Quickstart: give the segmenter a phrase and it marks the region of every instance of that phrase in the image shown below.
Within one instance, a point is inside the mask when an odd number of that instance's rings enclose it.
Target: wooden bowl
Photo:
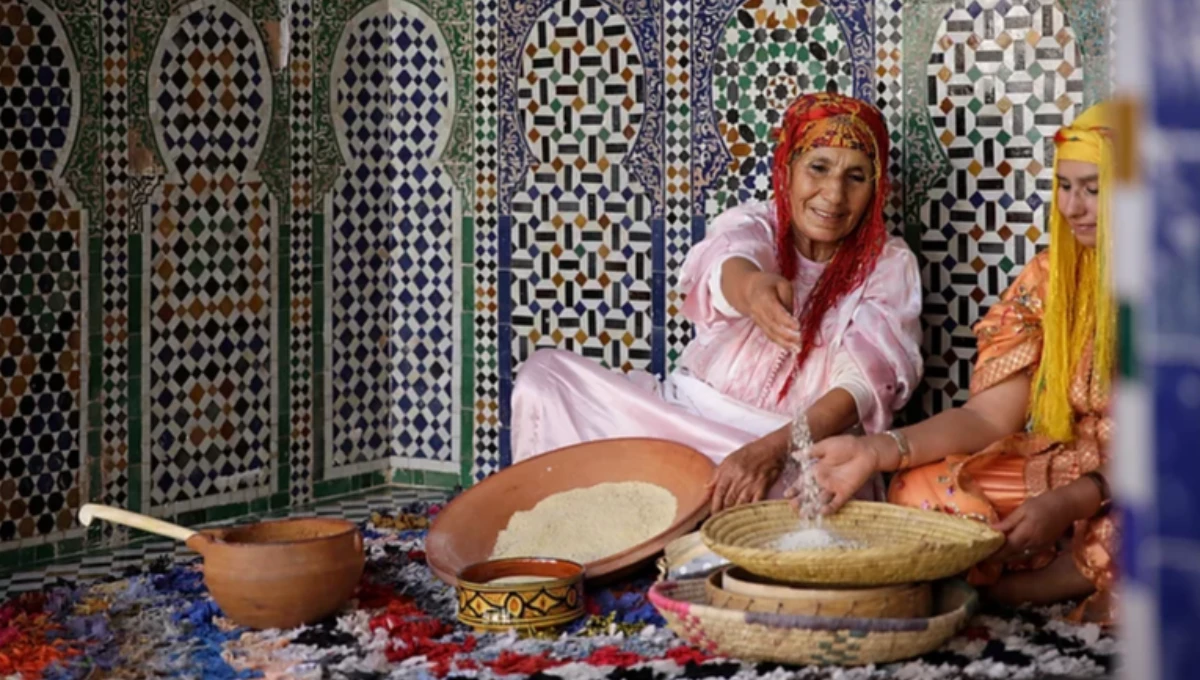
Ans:
[[[692,529],[708,514],[707,484],[715,467],[707,457],[684,445],[658,439],[609,439],[572,446],[550,452],[501,470],[456,498],[438,514],[426,538],[426,550],[429,566],[440,579],[453,586],[457,574],[468,565],[489,560],[498,534],[504,529],[515,512],[531,510],[538,502],[557,493],[599,484],[639,481],[659,485],[676,495],[677,513],[671,525],[657,536],[627,550],[584,565],[590,581],[601,583],[631,571],[650,559],[668,542]]]
[[[459,573],[456,585],[459,621],[482,632],[496,632],[512,629],[542,629],[558,627],[575,620],[584,614],[583,565],[569,561],[552,559],[511,558],[484,562],[469,566]],[[539,579],[531,582],[497,582],[507,579],[521,579],[527,577]]]
[[[731,566],[711,574],[706,581],[707,592],[711,606],[749,612],[806,616],[907,619],[929,617],[932,610],[932,588],[928,582],[892,586],[857,588],[836,588],[778,583],[757,576],[739,567]]]
[[[258,629],[289,628],[318,621],[335,612],[353,595],[363,571],[364,559],[361,536],[355,524],[341,519],[323,518],[300,518],[263,522],[238,527],[203,530],[190,539],[187,544],[202,555],[204,582],[225,615],[238,624]]]

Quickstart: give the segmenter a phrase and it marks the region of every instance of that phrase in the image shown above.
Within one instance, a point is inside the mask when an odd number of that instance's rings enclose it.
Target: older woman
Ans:
[[[899,470],[888,494],[893,503],[942,511],[987,521],[1006,535],[1006,545],[990,562],[972,572],[971,578],[999,601],[1047,603],[1091,595],[1073,614],[1076,619],[1110,622],[1117,531],[1108,511],[1108,486],[1103,473],[1108,461],[1111,424],[1108,409],[1115,342],[1115,315],[1109,283],[1110,240],[1108,210],[1112,151],[1105,107],[1095,106],[1057,134],[1053,202],[1049,218],[1052,247],[1032,260],[976,327],[979,351],[967,404],[901,430],[873,436],[830,438],[813,447],[817,463],[816,480],[826,491],[830,511],[835,510],[866,480],[878,471]]]
[[[779,479],[789,453],[789,421],[794,414],[805,412],[815,439],[843,432],[861,422],[869,432],[889,427],[894,411],[905,403],[919,377],[921,290],[916,260],[900,239],[889,238],[881,214],[887,195],[888,134],[881,113],[868,104],[840,95],[816,94],[800,97],[786,112],[774,157],[772,205],[748,205],[727,211],[714,221],[706,238],[691,248],[682,270],[683,311],[697,331],[675,370],[661,382],[645,373],[620,374],[565,351],[546,349],[535,352],[520,370],[512,399],[513,458],[518,461],[564,446],[595,439],[634,436],[663,438],[690,445],[720,464],[711,485],[713,510],[760,499],[787,488]]]

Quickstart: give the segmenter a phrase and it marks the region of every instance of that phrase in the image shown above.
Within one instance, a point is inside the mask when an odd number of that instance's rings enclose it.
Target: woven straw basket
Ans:
[[[753,612],[830,617],[890,618],[923,618],[932,614],[932,588],[929,582],[873,587],[790,587],[778,585],[750,574],[739,567],[726,567],[709,575],[706,580],[706,591],[710,605],[720,608]]]
[[[689,643],[710,654],[753,661],[766,661],[802,665],[814,664],[861,665],[897,661],[922,655],[938,648],[960,630],[976,609],[978,600],[975,590],[961,580],[948,581],[937,585],[935,616],[929,618],[899,619],[839,618],[756,613],[717,608],[709,605],[702,580],[658,582],[651,587],[649,598],[675,632]]]
[[[712,551],[755,574],[779,581],[794,583],[857,586],[894,584],[936,580],[961,573],[995,552],[1004,542],[1003,535],[978,522],[939,513],[874,502],[851,502],[835,515],[825,518],[825,525],[838,536],[865,545],[860,548],[828,548],[780,552],[769,547],[777,538],[799,528],[796,514],[786,501],[772,501],[730,508],[707,520],[700,531],[704,541]]]

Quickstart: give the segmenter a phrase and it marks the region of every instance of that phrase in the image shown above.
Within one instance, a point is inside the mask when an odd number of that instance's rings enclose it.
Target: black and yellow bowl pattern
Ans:
[[[480,631],[502,631],[512,629],[542,629],[564,625],[582,616],[585,610],[582,579],[561,579],[553,581],[498,586],[464,584],[460,582],[457,588],[459,621]]]

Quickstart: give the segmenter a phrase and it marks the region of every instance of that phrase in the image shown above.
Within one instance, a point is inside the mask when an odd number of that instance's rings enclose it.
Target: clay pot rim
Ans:
[[[672,540],[686,533],[686,527],[693,527],[709,514],[711,493],[706,493],[702,502],[698,503],[691,513],[676,520],[660,533],[622,551],[587,564],[588,576],[601,582],[611,576],[619,574],[650,559]],[[557,454],[584,446],[647,443],[662,443],[694,454],[697,458],[708,462],[711,471],[716,469],[716,464],[691,446],[662,437],[644,436],[622,436],[601,439],[561,447],[508,466],[466,489],[461,496],[447,503],[430,524],[427,535],[436,535],[452,503],[470,495],[478,496],[485,489],[505,483],[505,479],[512,476],[512,470],[527,466],[546,465],[545,456]],[[427,563],[434,575],[450,585],[456,585],[458,575],[448,569],[444,557],[432,552]],[[657,545],[653,551],[648,549]],[[571,488],[587,488],[578,486]]]
[[[254,522],[249,524],[205,529],[197,532],[195,536],[205,538],[207,543],[229,548],[246,549],[268,546],[297,546],[343,538],[350,535],[359,533],[358,525],[342,518],[332,517],[294,517]],[[313,537],[281,540],[245,542],[224,540],[226,534],[268,524],[293,524],[309,522],[315,520],[336,524],[344,524],[344,528],[331,533]]]
[[[456,588],[490,593],[501,592],[513,592],[534,591],[545,588],[569,586],[583,581],[586,569],[584,565],[569,560],[545,557],[515,557],[481,561],[468,565],[456,574]],[[506,573],[502,575],[496,573],[506,566],[547,567],[564,567],[572,572],[568,575],[550,580],[525,583],[513,583],[493,584],[488,581],[495,579],[520,575],[537,577],[544,574],[528,572],[524,574]],[[482,574],[472,574],[472,576],[485,576],[489,573],[497,574],[488,579],[468,580],[463,576],[473,570],[480,570]]]

